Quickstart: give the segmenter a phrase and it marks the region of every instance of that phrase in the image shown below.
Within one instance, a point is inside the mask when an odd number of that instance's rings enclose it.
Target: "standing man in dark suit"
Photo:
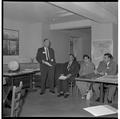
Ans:
[[[54,76],[55,62],[55,58],[54,51],[51,47],[50,49],[50,41],[48,39],[44,39],[43,43],[43,47],[42,48],[38,48],[37,54],[36,56],[36,60],[38,61],[40,65],[41,77],[41,90],[40,95],[44,94],[45,92],[46,82],[50,81],[49,82],[49,86],[50,90],[48,90],[52,93],[55,93],[54,88]]]

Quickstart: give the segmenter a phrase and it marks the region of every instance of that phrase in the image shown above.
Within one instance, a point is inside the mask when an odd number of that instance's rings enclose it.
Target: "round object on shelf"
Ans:
[[[19,68],[19,63],[16,61],[12,61],[8,63],[8,69],[11,71],[17,71]]]

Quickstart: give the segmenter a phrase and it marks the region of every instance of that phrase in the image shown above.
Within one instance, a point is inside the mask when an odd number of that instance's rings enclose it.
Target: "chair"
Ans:
[[[78,77],[79,77],[79,73],[75,75],[77,76],[73,78],[75,79],[71,81],[70,84],[71,93],[73,96],[73,89],[75,86],[75,91],[77,87],[76,88],[76,83],[75,78]]]
[[[19,115],[19,114],[21,107],[21,93],[23,85],[23,84],[21,80],[19,87],[13,86],[12,99],[11,112],[10,117],[18,117]]]

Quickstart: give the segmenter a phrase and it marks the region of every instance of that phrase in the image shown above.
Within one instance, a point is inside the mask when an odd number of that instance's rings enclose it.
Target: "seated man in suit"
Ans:
[[[100,62],[98,67],[96,71],[95,72],[96,74],[107,75],[116,75],[117,71],[117,64],[113,61],[113,57],[110,53],[106,53],[105,55],[104,53],[104,57],[103,61]],[[113,85],[109,85],[109,91],[107,97],[108,103],[111,103],[112,102],[112,98],[115,92],[116,88],[117,87]],[[100,99],[99,95],[100,97],[100,84],[99,83],[95,83],[93,86],[94,91],[96,95],[96,101],[99,101]]]
[[[91,61],[89,56],[87,55],[83,55],[83,63],[81,63],[81,67],[79,72],[79,76],[81,77],[84,76],[88,76],[86,75],[90,74],[94,73],[95,66]],[[80,87],[80,91],[82,96],[82,99],[84,99],[89,89],[91,83],[85,82],[80,81],[82,82],[78,82]]]
[[[67,77],[65,78],[67,79],[63,80],[58,79],[57,81],[57,85],[58,97],[62,96],[63,94],[65,99],[66,98],[69,96],[69,83],[74,80],[74,79],[78,73],[79,71],[79,65],[77,61],[76,60],[76,59],[73,54],[70,54],[69,57],[69,61],[64,64],[64,74],[63,75]]]

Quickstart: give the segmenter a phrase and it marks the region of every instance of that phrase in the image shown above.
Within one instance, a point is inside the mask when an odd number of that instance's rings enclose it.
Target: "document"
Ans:
[[[107,105],[99,105],[97,106],[93,106],[85,108],[82,108],[85,110],[92,114],[92,115],[97,116],[101,116],[105,115],[114,114],[118,112],[119,111],[111,106]]]
[[[63,75],[62,74],[59,78],[59,80],[63,80],[67,79],[67,77]]]

